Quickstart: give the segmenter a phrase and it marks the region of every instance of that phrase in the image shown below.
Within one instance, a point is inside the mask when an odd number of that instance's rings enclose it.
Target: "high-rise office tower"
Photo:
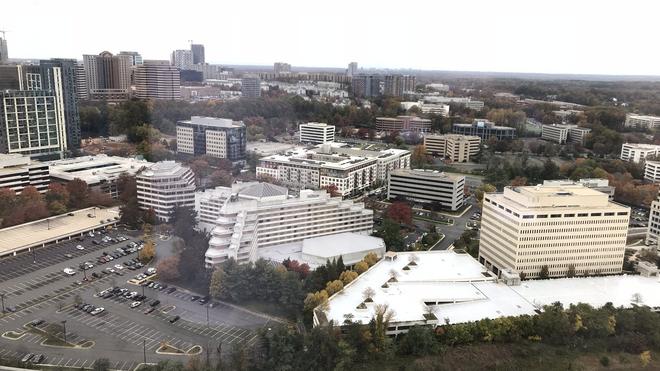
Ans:
[[[77,64],[76,60],[70,59],[50,59],[50,60],[40,60],[40,71],[42,82],[42,89],[49,90],[53,92],[58,97],[59,103],[63,105],[66,133],[67,145],[68,149],[79,148],[80,144],[80,121],[77,103],[76,88],[76,72]],[[59,72],[55,71],[59,68]]]
[[[8,52],[7,43],[4,32],[2,32],[2,36],[0,38],[0,63],[6,63],[8,60]]]
[[[245,75],[241,81],[241,87],[242,97],[247,98],[257,98],[261,96],[261,80],[258,76],[254,75]]]
[[[200,44],[191,44],[192,59],[192,63],[195,64],[204,64],[205,62],[205,52],[204,45]]]
[[[137,52],[133,51],[119,51],[121,52],[117,55],[127,57],[130,62],[130,66],[135,66],[142,65],[143,63],[143,59],[141,55]]]
[[[357,74],[358,68],[358,63],[356,62],[350,62],[348,65],[347,71],[347,75],[349,76],[353,76]]]
[[[135,72],[135,97],[143,99],[160,99],[169,100],[180,99],[180,76],[178,68],[171,66],[167,60],[145,60],[143,64],[136,67]]]
[[[131,78],[130,71],[130,57],[125,55],[114,56],[109,52],[105,51],[97,55],[83,55],[86,82],[88,93],[90,99],[117,100],[123,100],[129,98],[130,92],[130,82]]]
[[[190,69],[193,64],[193,52],[190,50],[174,50],[171,54],[171,64],[176,67],[180,69]]]

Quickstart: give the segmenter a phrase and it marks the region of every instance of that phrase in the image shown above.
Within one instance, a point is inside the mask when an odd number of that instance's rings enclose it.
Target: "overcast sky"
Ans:
[[[357,61],[360,67],[374,67],[472,71],[660,75],[660,56],[658,18],[660,2],[636,0],[618,1],[554,0],[550,1],[468,0],[443,1],[433,0],[364,1],[356,0],[300,1],[286,0],[164,1],[114,0],[110,1],[20,0],[0,3],[0,28],[7,31],[10,58],[68,57],[82,59],[82,54],[97,54],[102,51],[134,50],[140,52],[145,59],[168,59],[171,50],[187,48],[190,40],[205,45],[207,63],[269,65],[276,61],[285,61],[295,66],[344,67],[351,61]]]

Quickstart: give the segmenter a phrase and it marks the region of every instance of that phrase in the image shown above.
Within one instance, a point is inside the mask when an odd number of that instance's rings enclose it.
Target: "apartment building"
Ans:
[[[291,66],[289,63],[281,62],[275,62],[273,68],[275,74],[290,74],[291,72]]]
[[[192,116],[190,120],[184,120],[177,122],[176,130],[177,142],[177,152],[194,156],[205,155],[220,158],[225,158],[233,162],[241,162],[245,160],[247,139],[246,128],[242,121],[234,121],[230,119],[196,116]]]
[[[469,162],[470,158],[478,154],[480,150],[481,138],[477,136],[473,136],[456,134],[446,134],[442,135],[426,134],[424,137],[424,145],[428,154],[445,158],[453,162]]]
[[[207,203],[208,208],[222,207],[208,212],[218,214],[205,257],[206,266],[210,268],[230,258],[234,258],[240,263],[255,261],[261,248],[294,244],[308,238],[331,235],[347,232],[370,234],[373,228],[373,210],[365,209],[364,204],[333,197],[325,191],[302,190],[296,198],[288,198],[286,192],[279,187],[274,188],[260,184],[243,186],[221,203]]]
[[[504,193],[488,193],[484,195],[479,255],[479,261],[496,274],[509,269],[531,278],[538,278],[543,267],[547,266],[551,277],[565,276],[570,269],[575,269],[576,274],[621,274],[631,209],[608,200],[608,195],[581,185],[539,186],[505,187]]]
[[[363,98],[367,98],[376,97],[381,95],[381,88],[382,76],[378,75],[366,74],[360,74],[351,76],[351,86],[352,92],[355,97]]]
[[[654,129],[660,127],[660,117],[655,116],[632,114],[630,113],[626,115],[626,120],[624,124],[625,127],[638,128]]]
[[[117,182],[122,174],[134,176],[139,172],[152,166],[153,163],[140,159],[115,156],[110,156],[103,154],[77,157],[51,161],[47,163],[50,168],[50,176],[52,182],[67,184],[75,179],[79,179],[87,183],[89,189],[109,194],[114,199],[118,198],[119,194]]]
[[[384,117],[376,117],[376,130],[387,132],[398,132],[409,131],[425,133],[431,131],[432,121],[429,119],[425,119],[414,116],[397,116],[396,118]]]
[[[310,123],[299,124],[299,141],[302,143],[321,144],[325,143],[334,142],[335,136],[335,125],[329,125],[324,123],[310,122]]]
[[[11,189],[19,195],[25,187],[32,186],[36,188],[40,193],[45,193],[48,189],[50,181],[49,174],[49,168],[48,164],[32,160],[28,156],[24,156],[19,154],[0,154],[0,189],[5,188]]]
[[[568,142],[577,143],[583,145],[585,142],[587,134],[592,130],[588,128],[579,127],[575,125],[555,124],[553,125],[542,125],[542,129],[541,138],[550,141],[560,144],[565,144]]]
[[[651,204],[648,227],[645,242],[647,246],[652,246],[656,248],[660,253],[660,193],[656,198]]]
[[[134,77],[135,85],[135,96],[140,99],[175,100],[181,98],[180,81],[180,74],[178,68],[171,66],[167,60],[145,60],[143,63],[135,67]]]
[[[624,143],[621,150],[620,159],[626,161],[637,163],[644,160],[649,157],[654,157],[660,155],[660,145],[647,144],[633,143]]]
[[[161,161],[138,173],[136,177],[138,202],[141,209],[146,210],[153,209],[158,220],[166,222],[170,220],[171,214],[176,206],[195,207],[195,187],[194,175],[190,168],[173,161]]]
[[[266,176],[277,180],[289,187],[296,190],[308,188],[313,189],[318,189],[334,185],[341,196],[357,195],[370,187],[386,183],[388,172],[398,168],[410,168],[410,152],[406,150],[390,149],[382,151],[369,151],[351,148],[342,148],[342,143],[326,143],[311,149],[297,148],[282,154],[277,154],[261,158],[256,169],[257,176]]]
[[[261,97],[261,80],[258,76],[254,75],[245,75],[241,80],[241,92],[243,98],[257,98]]]
[[[416,77],[411,75],[384,75],[384,95],[396,97],[401,97],[407,92],[414,92],[416,84]]]
[[[410,169],[398,169],[390,172],[388,179],[388,199],[397,198],[404,198],[413,202],[432,203],[444,208],[454,211],[459,209],[463,205],[465,188],[465,177],[432,170]]]
[[[483,140],[487,140],[492,137],[494,137],[498,140],[510,140],[516,138],[516,129],[511,127],[499,126],[492,122],[486,120],[476,119],[470,124],[458,123],[454,123],[452,127],[452,133],[457,134],[475,136],[479,137]]]
[[[204,64],[205,62],[205,48],[203,44],[191,44],[190,47],[192,54],[192,59],[193,65],[196,64]]]
[[[179,49],[181,50],[174,50],[171,54],[170,59],[171,65],[182,70],[190,69],[193,64],[193,51],[191,50]]]

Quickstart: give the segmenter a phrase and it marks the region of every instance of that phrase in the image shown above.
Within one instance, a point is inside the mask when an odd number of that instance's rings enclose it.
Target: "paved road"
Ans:
[[[440,242],[434,246],[433,250],[446,250],[457,239],[458,239],[465,230],[470,217],[474,212],[478,210],[478,206],[474,197],[469,197],[468,202],[472,207],[460,217],[453,216],[450,218],[454,219],[454,224],[450,226],[440,224],[436,224],[436,229],[445,235],[445,238]],[[428,230],[430,226],[430,222],[415,220],[415,224],[419,227]]]
[[[67,277],[61,270],[66,267],[77,267],[80,262],[91,261],[96,265],[96,258],[101,255],[101,250],[110,252],[128,241],[98,248],[88,240],[83,251],[75,250],[76,243],[66,243],[41,251],[46,263],[20,269],[22,264],[34,264],[23,255],[0,260],[0,266],[5,267],[10,274],[6,275],[0,283],[0,288],[5,294],[5,304],[16,308],[17,312],[0,316],[0,334],[10,331],[21,332],[25,331],[24,325],[35,319],[44,319],[47,323],[60,323],[66,319],[67,340],[76,343],[92,340],[96,344],[89,349],[52,348],[40,344],[44,339],[39,334],[27,333],[17,341],[0,336],[0,357],[20,358],[27,353],[43,353],[47,358],[45,363],[63,366],[90,367],[97,358],[109,358],[114,369],[132,369],[143,360],[145,350],[148,363],[166,359],[178,359],[185,363],[189,356],[156,354],[156,349],[164,342],[188,351],[193,345],[200,345],[206,350],[211,348],[210,359],[218,356],[215,350],[220,343],[224,352],[230,350],[233,344],[253,343],[256,339],[256,330],[267,324],[270,320],[225,305],[209,308],[207,326],[207,307],[191,301],[192,294],[181,290],[171,294],[146,288],[145,293],[148,297],[140,307],[131,310],[128,299],[104,299],[93,296],[99,291],[112,286],[122,286],[141,293],[143,288],[125,283],[138,272],[125,269],[125,276],[107,275],[91,282],[81,283],[82,273]],[[87,303],[106,308],[105,312],[96,317],[73,308],[72,304],[76,295]],[[95,266],[88,274],[135,257],[130,255],[99,266]],[[167,311],[156,310],[149,315],[142,312],[156,300],[162,302],[156,307]],[[172,324],[168,321],[176,315],[182,319]],[[62,258],[67,252],[75,256],[70,259]]]

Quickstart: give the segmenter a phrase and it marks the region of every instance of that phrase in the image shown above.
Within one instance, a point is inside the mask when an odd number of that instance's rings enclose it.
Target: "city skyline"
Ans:
[[[303,6],[297,0],[274,4],[249,1],[222,5],[219,9],[210,2],[186,9],[159,7],[158,17],[145,16],[155,11],[149,5],[130,3],[131,14],[146,14],[137,20],[125,19],[125,7],[120,0],[115,6],[104,9],[104,19],[132,23],[131,27],[116,27],[111,32],[95,27],[99,19],[83,10],[35,0],[26,2],[4,4],[5,14],[30,14],[37,18],[35,22],[25,23],[18,17],[0,17],[0,28],[6,30],[10,58],[82,58],[82,54],[97,54],[103,51],[137,50],[147,59],[167,59],[172,50],[190,47],[190,42],[205,45],[207,62],[230,65],[270,65],[279,60],[296,66],[344,68],[352,61],[357,61],[362,68],[373,68],[566,74],[660,75],[660,67],[655,63],[657,51],[647,48],[647,39],[639,36],[654,34],[652,14],[658,5],[634,2],[623,8],[611,1],[570,3],[562,0],[543,10],[541,18],[536,4],[513,1],[493,3],[482,1],[434,4],[409,3],[407,8],[416,13],[413,17],[402,17],[387,5],[357,4],[340,1],[336,6],[323,9],[309,8],[310,17],[272,18],[277,9]],[[55,36],[64,42],[43,44],[41,35],[53,32],[47,19],[60,18]],[[631,59],[627,52],[644,48],[648,57]],[[247,12],[253,12],[250,21],[262,27],[242,27]],[[222,27],[218,28],[218,14],[223,14]],[[392,53],[395,48],[406,52]],[[398,24],[391,30],[386,26]]]

